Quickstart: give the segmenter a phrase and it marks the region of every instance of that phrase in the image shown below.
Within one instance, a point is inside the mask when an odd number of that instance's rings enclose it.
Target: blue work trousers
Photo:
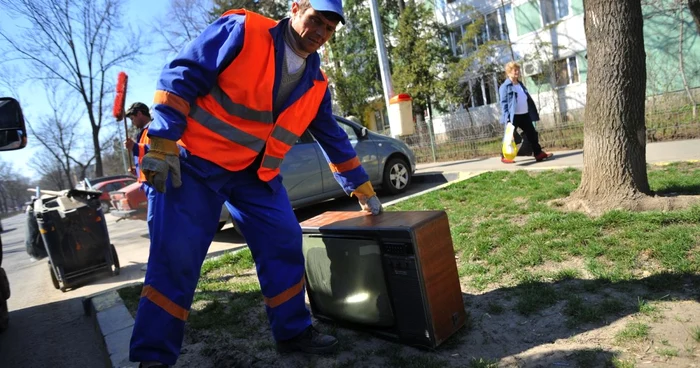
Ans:
[[[304,289],[304,263],[301,230],[279,176],[270,183],[262,182],[253,170],[231,172],[203,159],[183,154],[181,159],[182,186],[174,189],[168,179],[166,193],[153,190],[149,193],[149,228],[151,243],[145,282],[137,313],[130,346],[130,361],[156,361],[173,366],[178,358],[183,340],[184,328],[205,257],[216,232],[222,206],[227,200],[232,217],[243,234],[253,255],[270,325],[274,339],[280,341],[294,337],[311,325],[310,314],[305,304]]]

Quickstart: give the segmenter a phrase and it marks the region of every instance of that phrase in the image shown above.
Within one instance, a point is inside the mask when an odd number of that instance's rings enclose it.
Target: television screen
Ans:
[[[308,235],[304,237],[303,250],[305,259],[308,295],[319,314],[349,322],[372,325],[378,327],[389,327],[394,325],[395,319],[385,281],[379,244],[373,239]]]

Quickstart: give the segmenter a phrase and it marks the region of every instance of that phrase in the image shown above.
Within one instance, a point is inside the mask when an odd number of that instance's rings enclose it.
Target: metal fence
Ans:
[[[414,134],[400,138],[408,144],[414,152],[419,163],[457,160],[500,155],[503,127],[498,121],[497,117],[485,119],[483,115],[477,117],[463,112],[456,114],[449,114],[432,120],[432,124],[425,122],[417,125]],[[694,116],[692,106],[688,106],[672,109],[658,109],[651,110],[648,105],[645,117],[648,142],[700,138],[700,112]],[[583,147],[583,108],[563,114],[541,114],[541,121],[536,124],[542,147],[548,150],[562,150],[579,149]]]

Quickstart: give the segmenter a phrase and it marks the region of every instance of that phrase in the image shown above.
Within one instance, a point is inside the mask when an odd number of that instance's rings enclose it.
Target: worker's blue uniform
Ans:
[[[182,186],[174,189],[168,179],[166,193],[155,192],[149,199],[149,207],[152,211],[151,246],[146,276],[130,346],[130,360],[135,361],[156,361],[173,366],[179,356],[185,325],[204,258],[216,232],[221,207],[225,200],[229,202],[232,217],[240,228],[254,257],[268,317],[275,340],[280,341],[295,337],[311,324],[310,314],[305,305],[304,288],[304,265],[301,230],[279,175],[266,183],[255,172],[260,166],[260,158],[244,170],[233,172],[192,154],[183,149],[180,155]],[[191,104],[199,96],[206,95],[216,83],[219,72],[228,66],[243,46],[245,17],[235,14],[222,17],[210,26],[165,67],[158,83],[158,90],[176,95]],[[341,187],[349,194],[369,179],[361,165],[341,165],[358,159],[345,133],[332,116],[330,93],[327,89],[316,116],[308,128],[322,148]],[[185,115],[166,103],[154,105],[154,118],[148,135],[176,141],[181,138],[186,126]],[[303,77],[281,111],[274,111],[275,118],[306,92],[321,75],[319,55],[315,52],[307,58]],[[276,73],[272,99],[277,95],[285,49],[283,35],[288,25],[286,18],[269,30],[274,40]]]

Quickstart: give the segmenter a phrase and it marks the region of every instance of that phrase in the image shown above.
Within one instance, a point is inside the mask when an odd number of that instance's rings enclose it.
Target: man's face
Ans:
[[[132,124],[139,129],[143,128],[149,121],[149,118],[140,111],[136,111],[128,116],[131,120]]]
[[[329,20],[323,16],[320,12],[316,12],[312,7],[302,11],[295,1],[292,5],[291,25],[298,35],[299,46],[306,52],[311,53],[315,52],[330,39],[335,31],[338,22]]]

